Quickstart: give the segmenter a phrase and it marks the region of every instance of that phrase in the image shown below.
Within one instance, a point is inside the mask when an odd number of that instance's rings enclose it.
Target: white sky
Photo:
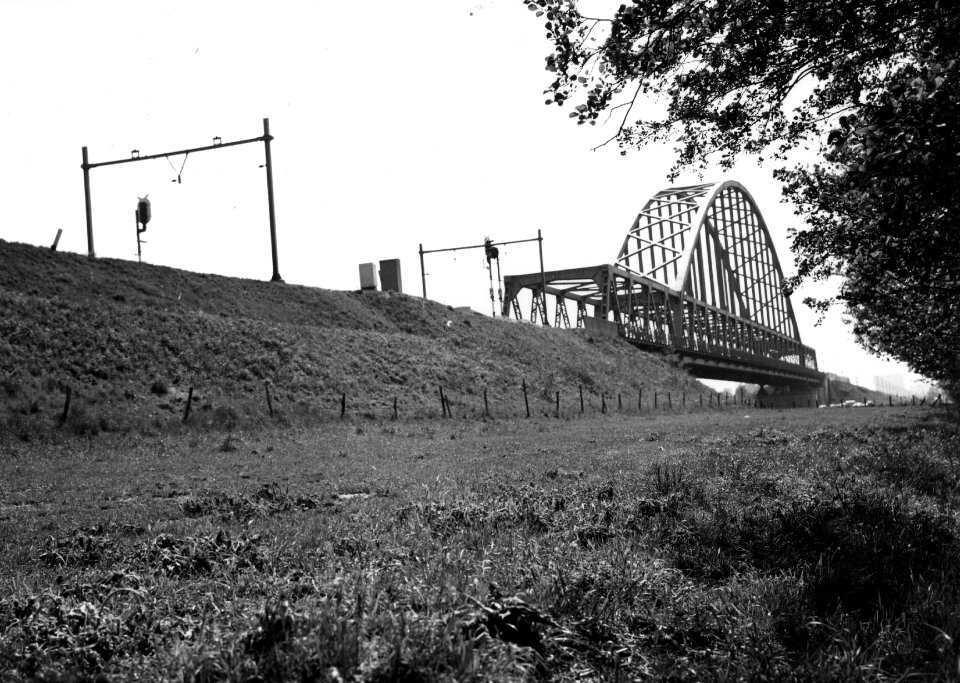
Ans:
[[[530,238],[542,229],[546,269],[594,265],[614,259],[629,226],[650,195],[666,186],[672,151],[653,147],[621,156],[615,145],[590,151],[615,132],[612,127],[577,127],[562,108],[544,106],[543,92],[552,76],[542,68],[549,49],[541,24],[518,0],[369,0],[363,3],[218,1],[0,0],[0,121],[4,153],[0,173],[0,237],[48,247],[61,227],[60,250],[87,253],[80,148],[87,145],[92,163],[129,157],[131,149],[150,154],[260,136],[264,116],[271,125],[280,273],[286,282],[335,289],[359,289],[358,264],[400,257],[405,292],[420,294],[418,243],[428,249]],[[136,259],[135,209],[137,197],[150,194],[153,218],[145,235],[144,260],[158,265],[268,280],[271,270],[262,144],[189,155],[179,184],[174,182],[183,156],[91,170],[95,248],[98,256]],[[801,301],[804,292],[793,298],[804,342],[817,349],[821,367],[872,384],[873,375],[907,370],[870,356],[856,346],[838,311],[819,328]],[[427,291],[431,299],[490,312],[482,250],[427,256]],[[746,161],[731,173],[707,175],[704,180],[739,179],[759,203],[788,275],[793,269],[786,228],[799,224],[766,167]],[[536,243],[501,249],[504,275],[538,270]]]

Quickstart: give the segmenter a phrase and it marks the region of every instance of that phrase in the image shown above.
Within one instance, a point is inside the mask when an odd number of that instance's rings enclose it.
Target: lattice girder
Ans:
[[[637,275],[660,282],[677,293],[799,340],[799,332],[790,300],[783,292],[784,277],[767,226],[753,198],[742,185],[733,180],[720,183],[668,188],[654,195],[641,210],[624,240],[617,259],[617,265]]]
[[[566,308],[576,306],[575,326],[596,334],[616,334],[641,347],[673,351],[700,376],[738,381],[814,384],[822,381],[815,350],[802,344],[791,303],[783,291],[784,276],[766,224],[752,197],[738,182],[729,182],[673,188],[659,192],[644,206],[624,240],[616,263],[506,276],[502,314],[520,317],[519,294],[531,297],[531,319],[548,324],[547,297],[553,298],[554,325],[569,327],[573,321]]]

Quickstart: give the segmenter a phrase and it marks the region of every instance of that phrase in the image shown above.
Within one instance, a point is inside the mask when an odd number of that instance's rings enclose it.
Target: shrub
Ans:
[[[109,424],[105,417],[95,415],[82,405],[73,405],[62,427],[70,433],[80,436],[95,436],[104,431],[109,431]]]
[[[212,428],[228,431],[232,431],[238,426],[240,418],[239,414],[236,409],[231,406],[218,406],[213,411],[210,422]]]

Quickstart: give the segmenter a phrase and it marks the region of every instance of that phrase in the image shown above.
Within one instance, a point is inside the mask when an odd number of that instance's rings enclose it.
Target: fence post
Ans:
[[[668,391],[668,407],[671,411],[672,409],[672,397],[671,392]]]
[[[63,426],[68,418],[72,397],[72,388],[68,384],[65,388],[65,401],[63,411],[60,418],[59,422],[59,426]]]
[[[487,390],[488,389],[484,388],[483,396],[484,400],[484,415],[485,419],[489,417],[489,410],[487,394]]]
[[[526,417],[529,418],[530,416],[530,412],[527,393],[527,387],[524,378],[522,381],[522,387],[524,402],[525,403]]]
[[[682,392],[681,403],[681,407],[685,409],[685,402],[686,396],[685,392]]]
[[[556,391],[556,417],[559,418],[560,416],[560,391]]]
[[[270,391],[269,381],[265,381],[264,383],[267,402],[270,416],[273,417],[274,413]]]
[[[345,416],[346,406],[346,395],[343,391],[341,398],[341,410],[340,417],[342,420]]]
[[[579,396],[580,400],[581,414],[584,413],[584,405],[583,392],[582,385],[583,384],[579,385]]]
[[[642,386],[638,391],[638,413],[642,413]]]
[[[657,409],[658,407],[658,392],[655,391],[654,394],[654,408]]]
[[[442,417],[447,417],[447,406],[442,387],[441,385],[438,385],[439,392],[441,403],[442,413]]]
[[[605,396],[603,392],[601,392],[601,411],[604,415],[606,413],[606,409]]]
[[[189,389],[188,394],[185,410],[182,420],[185,423],[189,417],[191,409],[193,393],[193,389],[192,385]]]
[[[622,411],[623,407],[622,402],[622,395],[619,391],[618,394],[618,410]]]
[[[395,395],[393,402],[393,419],[396,420],[398,419],[398,399]]]

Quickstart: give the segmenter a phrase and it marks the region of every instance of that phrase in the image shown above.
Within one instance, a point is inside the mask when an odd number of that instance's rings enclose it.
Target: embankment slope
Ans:
[[[525,411],[519,385],[527,382],[532,412],[551,412],[558,390],[565,410],[579,412],[578,386],[582,386],[589,406],[598,407],[602,391],[614,407],[617,393],[623,393],[625,405],[635,408],[641,388],[647,403],[655,391],[692,394],[709,391],[664,357],[639,351],[620,340],[592,338],[583,331],[558,330],[487,317],[401,294],[338,291],[201,274],[119,260],[88,258],[0,240],[0,399],[8,426],[13,415],[22,430],[24,422],[48,423],[59,418],[67,385],[72,389],[75,407],[107,429],[137,424],[162,424],[179,418],[188,388],[196,390],[196,421],[265,415],[265,383],[269,383],[275,411],[286,417],[338,417],[341,395],[346,394],[350,415],[389,416],[395,396],[405,416],[439,414],[438,387],[443,386],[456,415],[480,414],[485,389],[494,415],[517,415]]]

